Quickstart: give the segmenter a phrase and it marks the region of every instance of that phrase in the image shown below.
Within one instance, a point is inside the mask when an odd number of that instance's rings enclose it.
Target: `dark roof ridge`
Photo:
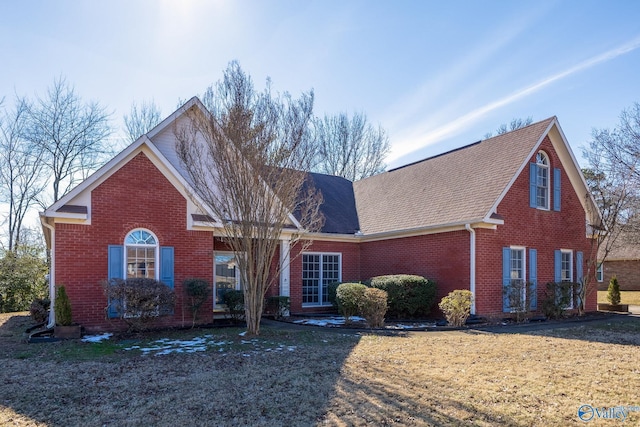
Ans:
[[[530,124],[517,129],[513,130],[482,140],[452,149],[448,151],[441,153],[422,159],[391,169],[385,172],[391,172],[411,166],[415,165],[419,163],[423,162],[437,158],[475,146],[483,142],[500,137],[514,133],[528,128],[532,126],[537,125],[543,122],[548,120],[557,119],[555,115],[542,120],[537,121]]]

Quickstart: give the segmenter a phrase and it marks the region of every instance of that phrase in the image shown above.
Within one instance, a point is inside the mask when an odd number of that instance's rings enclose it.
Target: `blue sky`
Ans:
[[[0,2],[0,96],[43,94],[57,76],[65,76],[85,100],[96,100],[113,112],[113,125],[119,128],[132,103],[153,100],[166,116],[175,110],[179,100],[189,99],[220,78],[229,61],[236,59],[261,88],[267,76],[271,77],[275,89],[296,94],[313,88],[316,96],[315,114],[364,111],[372,123],[378,123],[388,131],[393,149],[388,161],[391,168],[476,141],[513,117],[532,117],[535,122],[556,114],[577,158],[581,160],[581,148],[588,143],[592,128],[615,127],[621,110],[640,100],[640,1],[362,1],[340,0],[306,1],[147,1],[125,0],[93,1],[24,1]]]

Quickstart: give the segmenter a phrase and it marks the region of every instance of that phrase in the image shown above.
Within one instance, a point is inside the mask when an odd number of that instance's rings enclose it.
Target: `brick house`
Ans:
[[[277,289],[270,289],[269,294],[290,296],[292,313],[326,312],[331,309],[327,296],[327,284],[337,281],[356,281],[383,274],[409,273],[424,276],[437,281],[438,300],[454,289],[469,289],[475,295],[473,313],[498,317],[511,311],[502,288],[520,280],[533,283],[532,306],[537,307],[547,281],[581,281],[589,247],[587,224],[599,223],[599,215],[580,170],[555,116],[532,125],[352,183],[342,178],[313,173],[309,175],[323,195],[324,228],[311,236],[313,244],[304,254],[292,253],[286,234],[282,237],[277,261],[284,265]],[[41,214],[44,233],[52,254],[51,283],[66,285],[74,312],[74,320],[92,331],[114,328],[99,282],[108,277],[144,276],[158,278],[176,289],[177,301],[174,317],[162,318],[165,325],[180,325],[183,319],[182,282],[187,277],[201,277],[210,281],[213,290],[206,322],[220,306],[219,294],[225,289],[241,287],[231,254],[214,226],[205,220],[205,210],[190,199],[188,180],[176,156],[174,131],[190,108],[205,108],[195,97]],[[596,294],[587,301],[587,310],[596,310]]]
[[[621,291],[640,291],[640,246],[637,241],[637,237],[630,233],[622,233],[618,238],[608,254],[604,262],[600,264],[597,272],[598,290],[607,291],[609,282],[614,275],[617,277]]]

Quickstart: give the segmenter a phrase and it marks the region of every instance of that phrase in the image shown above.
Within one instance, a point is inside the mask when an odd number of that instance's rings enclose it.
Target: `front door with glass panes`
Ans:
[[[224,293],[230,290],[239,290],[241,289],[239,272],[234,254],[230,252],[216,252],[214,259],[215,259],[214,272],[214,308],[222,308],[224,303],[223,298]]]

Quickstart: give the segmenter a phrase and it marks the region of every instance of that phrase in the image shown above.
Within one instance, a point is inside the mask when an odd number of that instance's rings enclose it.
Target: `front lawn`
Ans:
[[[170,332],[122,342],[113,339],[97,343],[71,342],[27,345],[20,340],[26,317],[0,314],[0,425],[90,426],[95,425],[229,425],[307,426],[318,425],[484,425],[585,425],[576,414],[582,403],[604,408],[622,405],[640,406],[640,318],[621,317],[578,324],[572,323],[565,328],[521,333],[491,333],[472,330],[436,332],[398,332],[384,335],[347,333],[314,329],[265,327],[259,339],[241,336],[241,329],[214,329]],[[629,412],[626,425],[640,424],[640,412]]]
[[[621,291],[621,304],[640,305],[640,291]],[[607,297],[608,291],[598,291],[598,296],[597,303],[608,303]]]

